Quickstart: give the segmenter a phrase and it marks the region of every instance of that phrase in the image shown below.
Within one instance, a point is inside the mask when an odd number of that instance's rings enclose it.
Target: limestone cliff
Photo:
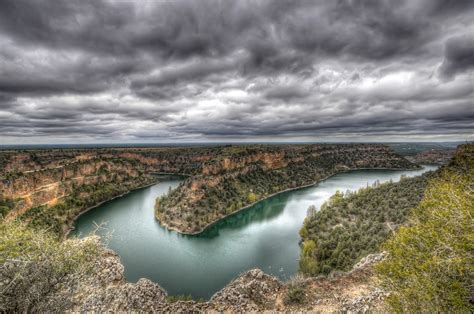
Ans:
[[[197,155],[194,149],[171,148],[141,149],[118,149],[81,149],[14,151],[0,151],[0,215],[7,219],[19,218],[41,227],[47,227],[59,234],[66,232],[74,219],[81,211],[134,189],[151,184],[157,181],[156,177],[150,174],[154,172],[166,172],[191,174],[197,171],[202,162],[210,158],[209,154],[216,154],[210,149],[198,149]]]
[[[170,229],[185,233],[197,233],[202,231],[206,226],[255,202],[276,193],[312,184],[336,173],[352,169],[373,168],[409,169],[417,166],[382,145],[356,144],[320,144],[316,145],[258,145],[238,147],[231,146],[222,148],[219,155],[203,163],[200,173],[193,175],[168,195],[156,201],[156,217],[164,225]]]
[[[313,183],[341,171],[359,168],[412,168],[416,166],[382,145],[358,144],[319,144],[315,145],[231,145],[206,147],[121,148],[99,149],[70,149],[15,151],[0,151],[0,215],[8,219],[18,217],[35,225],[51,228],[59,234],[66,232],[74,219],[81,211],[134,189],[156,182],[152,173],[175,173],[190,176],[167,198],[158,203],[157,217],[163,225],[183,233],[193,233],[201,231],[205,226],[245,206],[275,193]]]

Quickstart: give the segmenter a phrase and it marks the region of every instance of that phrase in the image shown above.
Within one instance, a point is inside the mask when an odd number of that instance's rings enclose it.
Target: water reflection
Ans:
[[[266,221],[270,221],[281,214],[285,208],[286,202],[290,195],[285,193],[274,196],[271,200],[267,199],[260,202],[250,207],[246,208],[215,223],[204,230],[201,234],[197,235],[198,237],[211,238],[218,236],[221,229],[241,229],[253,223],[260,223]]]

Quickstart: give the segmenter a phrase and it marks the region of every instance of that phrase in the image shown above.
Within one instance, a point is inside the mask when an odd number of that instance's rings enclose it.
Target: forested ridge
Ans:
[[[352,169],[371,168],[413,169],[418,167],[383,145],[355,144],[319,144],[315,145],[298,145],[252,146],[244,149],[240,147],[228,147],[223,155],[204,163],[202,174],[193,176],[185,181],[176,189],[167,195],[157,200],[156,207],[156,217],[163,224],[171,229],[186,233],[198,233],[210,224],[250,204],[279,192],[312,184],[340,172]]]
[[[309,275],[328,274],[333,271],[347,271],[364,256],[378,251],[381,244],[402,224],[406,222],[410,210],[420,202],[429,180],[434,175],[431,171],[420,176],[410,178],[402,177],[400,181],[395,183],[389,182],[366,187],[354,192],[338,192],[322,205],[318,212],[315,207],[311,209],[300,232],[302,239],[302,251],[300,261],[300,270],[304,273]]]

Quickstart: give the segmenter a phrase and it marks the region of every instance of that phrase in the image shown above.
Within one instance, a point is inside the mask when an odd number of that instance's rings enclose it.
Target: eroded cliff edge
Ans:
[[[155,183],[157,179],[152,173],[169,173],[182,174],[188,177],[175,191],[157,203],[156,215],[160,222],[168,228],[184,233],[198,233],[210,224],[252,203],[279,192],[312,184],[337,173],[351,169],[370,168],[412,169],[418,166],[398,155],[386,146],[371,144],[317,144],[313,145],[230,145],[207,147],[121,148],[93,149],[69,149],[14,151],[0,151],[0,215],[8,219],[19,219],[41,228],[47,228],[60,235],[68,231],[77,215],[94,206],[135,189]]]
[[[413,169],[419,167],[394,152],[386,146],[370,144],[318,144],[316,145],[272,145],[236,146],[224,147],[219,155],[203,163],[199,173],[192,176],[186,180],[176,189],[157,200],[155,208],[156,217],[160,223],[170,229],[187,234],[195,234],[203,231],[207,226],[260,200],[281,192],[314,184],[328,177],[344,171],[367,168],[374,169]]]
[[[227,312],[284,311],[302,311],[331,312],[344,310],[357,311],[383,309],[383,300],[385,293],[375,286],[371,279],[373,273],[372,266],[384,256],[380,254],[370,255],[357,264],[352,271],[329,278],[298,278],[298,285],[304,286],[304,302],[293,304],[284,301],[295,282],[282,282],[258,269],[251,270],[243,273],[218,292],[207,302],[188,301],[168,302],[166,291],[157,284],[145,279],[141,279],[136,283],[127,283],[124,278],[123,269],[119,258],[114,252],[106,250],[96,264],[96,270],[92,277],[80,278],[80,284],[76,292],[73,311],[135,311],[168,312]]]

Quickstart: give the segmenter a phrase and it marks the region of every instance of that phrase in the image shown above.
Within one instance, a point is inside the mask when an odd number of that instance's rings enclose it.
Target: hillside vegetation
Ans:
[[[418,167],[397,154],[384,145],[354,144],[319,144],[317,145],[285,145],[237,147],[228,147],[223,150],[222,154],[204,164],[202,174],[193,176],[182,183],[179,187],[157,201],[156,208],[156,217],[163,224],[169,228],[184,233],[199,233],[210,224],[255,202],[276,193],[291,189],[313,184],[327,177],[343,171],[362,168],[377,168],[412,169]]]
[[[426,313],[447,312],[466,313],[474,311],[474,144],[459,145],[452,161],[435,172],[412,178],[406,178],[397,183],[386,183],[344,195],[338,191],[316,214],[312,209],[301,230],[302,244],[300,263],[300,271],[308,275],[328,274],[338,270],[350,270],[352,266],[368,253],[386,251],[385,259],[376,266],[378,285],[389,293],[387,301],[393,312],[414,312]]]
[[[402,177],[400,181],[396,183],[389,182],[372,186],[344,194],[339,192],[332,196],[328,202],[324,203],[319,211],[310,211],[310,215],[306,218],[300,233],[303,241],[300,262],[300,271],[311,276],[322,274],[327,275],[333,271],[346,271],[351,269],[362,257],[378,251],[380,246],[401,224],[405,223],[410,210],[420,202],[429,179],[434,175],[430,172],[417,177],[409,178]]]
[[[313,183],[329,175],[352,168],[368,167],[411,168],[417,167],[383,145],[369,144],[319,144],[315,145],[229,145],[209,147],[118,148],[96,149],[66,149],[19,151],[0,151],[0,215],[8,219],[21,219],[36,227],[47,228],[60,235],[66,232],[74,219],[81,211],[134,189],[157,182],[152,173],[173,173],[186,175],[184,182],[166,198],[158,202],[156,215],[162,224],[174,230],[185,233],[199,232],[207,225],[245,206],[277,192]]]
[[[388,240],[380,247],[387,252],[385,259],[376,266],[377,281],[372,281],[372,264],[356,268],[347,274],[341,274],[332,279],[320,278],[308,278],[284,284],[258,270],[251,270],[239,276],[207,302],[181,301],[170,303],[161,287],[143,278],[136,283],[126,283],[118,256],[109,250],[105,250],[96,237],[59,241],[55,234],[39,226],[34,228],[18,220],[0,220],[0,312],[62,312],[66,311],[129,312],[210,312],[303,311],[313,312],[342,311],[371,311],[371,302],[377,306],[388,291],[388,302],[394,312],[436,313],[441,312],[469,313],[474,311],[474,182],[474,145],[462,145],[457,151],[452,162],[435,173],[412,179],[406,178],[398,183],[386,183],[344,196],[339,192],[323,207],[329,221],[339,232],[343,226],[362,225],[372,220],[389,222]],[[333,207],[345,212],[345,207],[364,207],[365,203],[360,200],[371,195],[370,208],[386,208],[382,211],[374,210],[377,215],[370,214],[368,210],[361,210],[357,215],[345,214],[333,220],[328,214],[338,214]],[[302,257],[308,257],[318,265],[315,255],[303,255],[317,250],[317,242],[308,237],[317,234],[313,227],[302,232],[305,239],[303,249]],[[412,210],[408,210],[404,219],[391,208],[408,204],[416,193],[408,190],[416,190],[425,195]],[[318,215],[312,212],[305,225]],[[2,206],[9,207],[10,201],[3,201]],[[374,283],[384,288],[385,292],[373,286]],[[375,308],[386,313],[385,306]],[[349,241],[347,248],[352,249],[353,242]]]
[[[406,156],[407,159],[415,163],[420,164],[431,164],[442,165],[448,163],[454,154],[456,149],[441,149],[437,150],[431,149],[433,150],[424,151],[417,154],[413,156]]]
[[[124,176],[122,180],[118,180],[114,182],[101,182],[78,185],[67,195],[54,205],[48,206],[47,204],[33,207],[23,213],[18,215],[17,218],[28,223],[33,227],[40,229],[47,229],[58,235],[64,234],[71,225],[76,216],[84,210],[123,194],[135,189],[155,182],[155,180],[147,176],[140,176],[134,177],[128,176]]]
[[[0,184],[0,215],[8,220],[20,219],[36,227],[47,228],[59,235],[63,234],[68,228],[73,220],[81,211],[134,189],[156,182],[156,179],[137,167],[137,163],[126,159],[113,158],[102,156],[90,156],[86,158],[77,156],[77,159],[59,162],[54,158],[49,166],[36,170],[28,170],[23,172],[9,171],[2,173],[4,178]],[[46,162],[37,156],[36,162]],[[34,169],[35,165],[31,163],[30,167]]]
[[[458,149],[451,163],[442,169],[437,177],[431,180],[423,200],[411,213],[408,225],[400,228],[394,237],[387,241],[381,249],[388,251],[388,257],[378,265],[377,270],[383,287],[391,292],[388,302],[396,312],[423,312],[427,313],[442,312],[474,313],[474,145],[462,145]]]

